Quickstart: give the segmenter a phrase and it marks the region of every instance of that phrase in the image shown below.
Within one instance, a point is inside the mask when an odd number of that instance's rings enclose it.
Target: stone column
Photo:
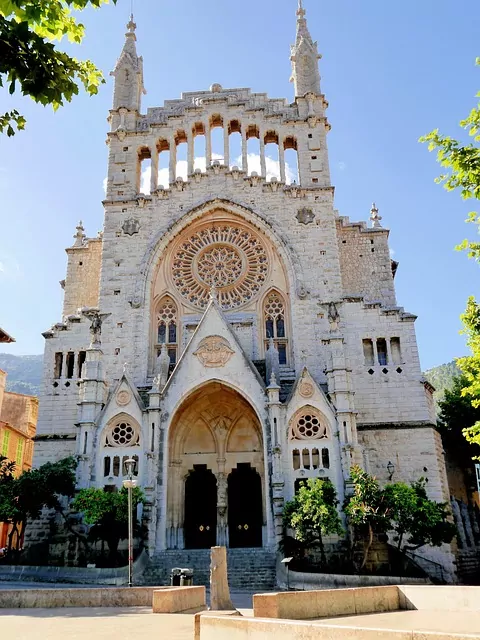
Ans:
[[[286,177],[285,156],[285,152],[284,145],[282,140],[280,140],[279,143],[279,155],[280,177],[280,181],[284,183],[286,182]]]
[[[158,183],[158,170],[159,154],[156,144],[151,150],[151,170],[150,189],[150,193],[153,193],[157,189]]]
[[[260,168],[261,166],[260,172],[261,176],[266,178],[266,168],[265,147],[265,141],[264,134],[260,132],[260,139],[259,137],[260,145]]]
[[[229,168],[230,164],[230,158],[229,137],[229,128],[228,123],[225,123],[224,126],[224,162],[223,164]]]
[[[212,157],[211,140],[211,131],[210,124],[208,121],[205,127],[205,146],[206,164],[206,168],[211,166]]]
[[[393,359],[392,355],[391,348],[390,338],[385,338],[387,354],[387,365],[389,366],[393,366]]]
[[[227,554],[225,546],[216,546],[211,548],[210,584],[210,609],[214,611],[236,610],[231,600],[228,582],[227,565]]]
[[[169,182],[174,184],[176,177],[176,166],[177,162],[176,155],[177,157],[176,150],[176,143],[173,134],[170,140],[170,151],[169,174]]]
[[[377,342],[376,338],[373,338],[372,340],[373,348],[374,362],[374,366],[378,366],[379,364],[378,357]]]
[[[241,135],[242,137],[242,169],[247,175],[248,173],[248,155],[247,144],[246,131],[242,125]]]
[[[194,137],[193,133],[190,129],[187,133],[188,155],[187,163],[188,165],[188,175],[194,174]]]

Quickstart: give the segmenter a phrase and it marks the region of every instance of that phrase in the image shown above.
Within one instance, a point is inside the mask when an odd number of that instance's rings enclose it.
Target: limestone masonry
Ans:
[[[35,466],[73,454],[79,456],[78,486],[119,487],[126,474],[125,459],[134,457],[138,480],[148,498],[143,515],[148,523],[148,553],[157,558],[171,549],[262,547],[273,552],[282,535],[282,508],[303,478],[331,478],[342,502],[351,466],[359,463],[385,483],[390,477],[388,462],[394,465],[393,481],[411,481],[427,476],[430,497],[449,501],[442,446],[436,428],[430,386],[422,379],[414,327],[415,316],[396,304],[394,278],[397,264],[390,259],[388,235],[375,205],[369,223],[350,221],[335,211],[327,148],[327,101],[321,91],[317,43],[311,39],[301,2],[297,12],[297,39],[291,50],[294,102],[241,88],[210,87],[141,112],[144,83],[142,58],[137,55],[135,24],[130,20],[124,46],[113,72],[115,89],[107,141],[109,150],[104,226],[97,238],[88,238],[79,222],[73,246],[67,249],[68,262],[62,320],[46,332],[43,385],[35,449]],[[450,548],[420,550],[453,571]],[[179,175],[180,149],[186,149],[187,176]],[[213,152],[212,139],[223,136],[222,155]]]

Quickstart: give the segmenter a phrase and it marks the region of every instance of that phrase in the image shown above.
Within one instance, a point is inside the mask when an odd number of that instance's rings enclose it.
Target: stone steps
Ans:
[[[274,589],[276,580],[276,556],[274,552],[258,548],[250,548],[246,549],[228,549],[227,554],[229,585],[232,590],[243,590],[262,591]],[[209,586],[210,572],[210,549],[202,550],[167,550],[156,554],[151,560],[142,577],[141,584],[169,584],[171,570],[176,567],[194,569],[194,584]]]

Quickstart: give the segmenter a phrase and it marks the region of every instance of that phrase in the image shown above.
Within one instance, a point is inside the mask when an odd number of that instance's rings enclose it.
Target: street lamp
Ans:
[[[390,460],[387,465],[387,470],[389,474],[389,481],[391,481],[394,473],[395,471],[395,466]]]
[[[130,458],[125,461],[125,465],[127,472],[127,479],[123,481],[123,486],[127,488],[128,496],[128,586],[132,588],[133,582],[133,506],[132,490],[137,485],[137,481],[133,478],[133,472],[136,462],[134,458]]]

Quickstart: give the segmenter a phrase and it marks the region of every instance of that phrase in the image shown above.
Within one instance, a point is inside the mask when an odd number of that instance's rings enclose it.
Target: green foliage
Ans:
[[[436,546],[451,542],[456,533],[456,526],[448,521],[449,512],[447,503],[438,503],[429,499],[426,492],[424,480],[420,480],[410,485],[403,483],[395,483],[386,486],[383,493],[388,506],[389,516],[391,520],[390,530],[394,532],[394,538],[400,551],[413,550],[425,545]]]
[[[450,390],[453,386],[455,378],[459,376],[460,372],[455,361],[454,361],[426,370],[423,374],[429,383],[435,387],[435,391],[433,395],[437,410],[437,414],[439,411],[439,403],[443,401],[447,389]]]
[[[9,468],[5,458],[0,459],[0,522],[5,522],[13,526],[8,543],[9,553],[13,550],[18,552],[28,518],[37,519],[40,515],[43,508],[61,510],[60,496],[72,496],[75,489],[75,478],[76,460],[72,456],[54,463],[47,463],[38,468],[25,471],[17,477],[13,476],[14,467]],[[15,549],[12,548],[15,541]]]
[[[429,151],[437,150],[437,160],[446,171],[435,180],[443,185],[449,191],[460,189],[462,199],[480,199],[480,150],[479,146],[480,138],[480,101],[471,111],[469,115],[459,123],[462,128],[467,131],[472,140],[469,144],[464,145],[459,140],[442,134],[436,129],[419,139],[428,144]],[[469,256],[480,261],[480,243],[464,240],[457,248],[467,250]],[[480,228],[480,216],[474,211],[468,215],[467,222],[475,224]],[[480,66],[480,58],[476,59],[476,64]],[[480,91],[476,96],[480,97]]]
[[[42,105],[51,105],[55,111],[79,92],[79,85],[84,87],[88,94],[93,95],[98,92],[98,86],[104,82],[102,74],[90,60],[80,61],[59,50],[53,43],[66,37],[71,43],[81,44],[85,33],[85,28],[72,14],[72,10],[80,11],[89,6],[97,8],[109,0],[0,0],[0,87],[4,87],[11,95],[18,90]],[[5,132],[10,136],[15,134],[15,125],[17,130],[25,128],[25,119],[14,109],[0,116],[0,133]]]
[[[322,564],[326,564],[323,536],[335,534],[341,535],[343,530],[337,507],[338,501],[335,488],[330,480],[310,479],[302,484],[293,499],[285,504],[283,515],[284,526],[295,530],[296,538],[307,547],[318,545],[320,549]]]
[[[462,390],[462,394],[469,399],[475,409],[480,409],[480,306],[473,297],[470,297],[467,303],[467,307],[465,312],[461,317],[464,328],[463,332],[467,335],[467,344],[473,355],[457,359],[457,363],[464,375],[465,383]],[[468,442],[480,445],[480,420],[476,411],[476,420],[474,424],[466,426],[463,432]]]
[[[346,500],[344,509],[350,525],[359,528],[360,533],[365,536],[364,555],[360,569],[365,566],[373,539],[373,534],[381,532],[393,532],[399,550],[403,552],[427,545],[436,546],[450,542],[456,533],[456,527],[448,521],[449,513],[447,503],[438,503],[429,499],[426,493],[424,480],[420,480],[410,485],[401,482],[387,485],[382,489],[375,478],[357,466],[351,468],[351,479],[354,489],[353,494]]]
[[[71,505],[72,509],[83,513],[85,521],[93,526],[90,533],[91,539],[106,540],[113,560],[115,561],[119,542],[128,536],[128,491],[124,487],[118,492],[107,492],[102,489],[90,488],[80,490]],[[134,513],[138,504],[144,503],[144,496],[141,488],[135,487],[132,491],[132,500]],[[134,522],[137,529],[139,524]]]
[[[384,494],[378,483],[377,479],[356,465],[351,468],[350,478],[353,485],[353,494],[345,501],[344,510],[350,525],[365,537],[364,551],[360,570],[365,567],[373,540],[374,532],[386,531],[390,524],[388,509]]]
[[[464,434],[464,429],[468,430],[480,421],[480,408],[473,405],[470,397],[464,393],[464,389],[468,388],[469,384],[467,377],[464,374],[455,378],[451,389],[446,389],[443,401],[438,404],[440,410],[438,423],[441,431],[443,441],[447,449],[453,453],[459,455],[467,461],[471,461],[473,456],[480,454],[480,445],[473,448],[467,444]]]

